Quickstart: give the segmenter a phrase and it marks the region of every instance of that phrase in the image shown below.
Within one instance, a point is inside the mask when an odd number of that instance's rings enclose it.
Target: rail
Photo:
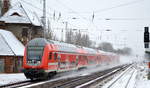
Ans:
[[[128,68],[117,77],[112,80],[103,86],[102,88],[117,88],[115,87],[119,88],[117,87],[124,88],[130,88],[129,85],[131,81],[131,80],[136,72],[136,70],[134,70],[133,65]],[[133,69],[132,70],[132,68],[133,68]],[[122,81],[122,82],[121,83],[121,81]]]
[[[36,83],[34,86],[34,84],[27,87],[34,88],[42,88],[40,87],[49,88],[76,88],[74,87],[79,88],[84,87],[92,83],[93,80],[93,82],[98,80],[102,80],[118,72],[119,71],[120,71],[128,67],[129,66],[120,66],[116,67],[102,71],[93,73],[93,74],[86,75],[84,76],[80,76],[69,78],[52,81],[49,81],[41,83],[36,85]]]

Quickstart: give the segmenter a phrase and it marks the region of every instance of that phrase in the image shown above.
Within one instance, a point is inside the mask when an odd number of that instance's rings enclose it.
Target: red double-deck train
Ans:
[[[42,38],[35,38],[28,43],[25,49],[24,57],[23,62],[23,71],[26,77],[32,79],[30,80],[39,79],[45,79],[50,77],[56,74],[56,73],[80,69],[88,67],[86,66],[91,66],[105,64],[110,64],[116,62],[118,62],[119,58],[119,56],[115,54],[107,53],[102,51],[84,47],[76,46],[74,45],[61,42],[49,40]]]

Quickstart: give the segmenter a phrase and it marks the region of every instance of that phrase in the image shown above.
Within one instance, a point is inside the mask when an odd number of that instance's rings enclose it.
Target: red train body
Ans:
[[[32,79],[44,79],[52,76],[57,73],[62,72],[73,70],[75,70],[85,68],[88,66],[91,66],[103,64],[107,64],[111,63],[118,62],[119,58],[117,55],[103,52],[99,50],[95,50],[90,48],[82,47],[78,47],[74,45],[60,42],[57,41],[47,40],[43,38],[35,38],[28,43],[25,50],[23,62],[23,66],[24,70],[23,71],[26,77]]]

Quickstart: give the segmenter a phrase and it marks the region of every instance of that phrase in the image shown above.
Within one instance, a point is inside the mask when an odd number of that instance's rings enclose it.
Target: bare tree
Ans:
[[[113,52],[114,50],[112,44],[107,42],[102,42],[104,43],[99,44],[98,49],[108,52]]]
[[[125,47],[122,49],[117,49],[117,50],[113,48],[113,45],[112,44],[107,42],[102,42],[104,43],[100,43],[98,47],[96,48],[107,52],[112,52],[123,55],[130,55],[132,51],[131,48],[127,47]]]
[[[82,46],[89,47],[91,46],[92,42],[87,34],[84,34],[81,39]]]
[[[85,34],[82,35],[79,31],[79,33],[76,33],[75,37],[74,35],[75,39],[74,38],[75,42],[74,44],[81,46],[87,47],[91,47],[92,42],[89,37],[89,35]]]
[[[57,37],[55,36],[57,35],[53,35],[52,40],[59,41]]]
[[[46,31],[45,35],[46,33],[46,38],[49,39],[51,39],[52,40],[54,36],[51,28],[51,24],[49,20],[48,21],[48,28],[44,31]]]
[[[115,50],[116,53],[124,55],[130,55],[132,51],[131,48],[125,47],[122,49]]]
[[[73,44],[73,39],[74,35],[72,31],[72,30],[68,31],[66,33],[66,38],[65,42],[68,43]]]
[[[72,44],[73,44],[86,47],[90,47],[92,43],[92,42],[87,34],[81,34],[80,31],[76,33],[75,33],[70,30],[69,32],[66,32],[66,41],[65,42]]]
[[[79,45],[82,46],[82,41],[81,43],[82,39],[82,36],[80,32],[79,32],[75,34],[74,37],[74,43],[75,45]]]

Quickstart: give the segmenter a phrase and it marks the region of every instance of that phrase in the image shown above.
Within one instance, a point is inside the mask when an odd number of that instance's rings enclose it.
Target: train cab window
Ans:
[[[50,52],[49,55],[49,60],[53,59],[52,58],[52,52]]]

